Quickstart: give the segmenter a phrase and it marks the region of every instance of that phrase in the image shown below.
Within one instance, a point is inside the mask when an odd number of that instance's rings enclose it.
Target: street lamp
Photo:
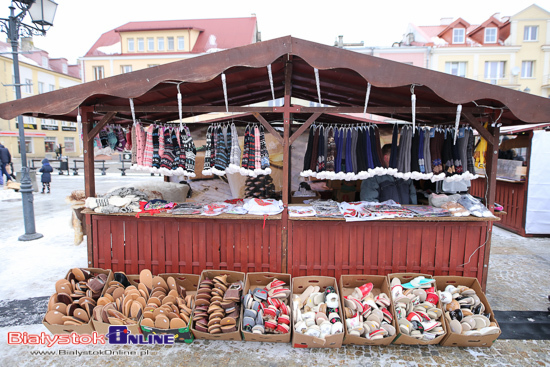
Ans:
[[[10,7],[10,15],[8,19],[0,19],[0,30],[8,35],[11,42],[14,74],[14,83],[16,94],[16,99],[21,99],[21,90],[18,55],[18,43],[20,34],[25,37],[35,35],[45,35],[47,28],[52,25],[57,5],[53,0],[12,0]],[[25,140],[23,119],[20,114],[17,119],[19,134],[19,144],[21,155],[22,168],[21,171],[21,188],[25,233],[19,237],[19,241],[28,241],[41,238],[43,235],[35,231],[35,223],[33,201],[33,191],[28,169],[27,165]],[[36,26],[24,24],[23,20],[27,13],[30,13],[33,22]],[[16,6],[20,10],[19,14],[15,15]]]

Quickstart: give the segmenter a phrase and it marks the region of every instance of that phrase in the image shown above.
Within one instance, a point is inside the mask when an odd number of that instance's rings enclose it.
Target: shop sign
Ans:
[[[24,129],[35,130],[37,130],[37,125],[35,122],[34,124],[24,123],[23,126],[24,124]],[[18,130],[18,124],[16,121],[16,127]]]
[[[64,126],[62,126],[62,131],[77,131],[76,127]]]
[[[48,125],[42,124],[41,127],[42,130],[56,131],[60,128],[56,125]]]

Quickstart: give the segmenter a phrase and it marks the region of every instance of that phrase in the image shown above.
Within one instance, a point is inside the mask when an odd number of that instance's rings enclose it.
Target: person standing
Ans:
[[[48,160],[46,158],[42,160],[42,166],[39,172],[42,172],[41,183],[42,181],[42,192],[40,193],[44,194],[47,187],[47,191],[48,195],[50,193],[51,173],[52,171],[53,173],[53,168],[50,164]]]
[[[56,149],[56,159],[62,159],[62,150],[63,148],[61,144],[58,144],[58,145]]]
[[[6,178],[6,183],[11,180],[11,178],[6,169],[7,168],[5,167],[11,163],[11,155],[9,151],[4,145],[0,144],[0,167],[2,178],[5,174]]]

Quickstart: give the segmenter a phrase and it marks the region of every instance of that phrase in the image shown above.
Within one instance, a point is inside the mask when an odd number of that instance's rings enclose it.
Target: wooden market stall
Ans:
[[[516,172],[511,174],[505,171],[500,174],[497,171],[496,185],[495,202],[503,206],[503,214],[496,213],[502,219],[494,224],[508,230],[525,237],[536,235],[550,235],[550,226],[546,227],[546,231],[535,231],[527,229],[528,225],[527,221],[529,176],[533,174],[538,176],[539,172],[532,172],[530,167],[531,165],[531,157],[533,134],[535,130],[540,131],[548,128],[550,123],[527,126],[515,126],[505,127],[501,129],[501,134],[505,137],[512,135],[516,136],[515,138],[506,140],[503,139],[499,148],[500,152],[515,151],[524,151],[520,156],[523,163],[520,172]],[[470,191],[474,196],[484,198],[486,189],[486,181],[485,177],[480,177],[480,179],[473,181]],[[550,196],[545,196],[542,201],[542,205],[548,207],[550,204]],[[540,200],[537,200],[536,205],[541,205]],[[508,161],[499,161],[504,164]],[[536,219],[531,216],[531,220]]]
[[[495,200],[496,160],[500,126],[543,122],[550,114],[550,100],[492,85],[298,39],[288,36],[100,80],[0,105],[0,118],[9,119],[21,114],[42,118],[76,121],[78,113],[82,116],[86,196],[95,196],[95,182],[93,166],[93,137],[108,123],[131,124],[133,112],[140,120],[165,123],[178,120],[177,86],[182,91],[182,116],[187,117],[214,112],[249,113],[283,146],[283,181],[282,201],[286,207],[289,202],[291,149],[297,138],[309,128],[313,122],[330,114],[364,113],[366,92],[371,85],[367,113],[408,121],[412,120],[411,93],[416,95],[415,122],[427,125],[453,124],[459,103],[461,124],[470,124],[488,141],[489,149],[487,168],[489,186],[487,201],[490,210]],[[469,217],[461,219],[403,219],[348,223],[341,220],[323,220],[316,218],[289,219],[286,209],[281,214],[268,218],[245,216],[192,217],[163,215],[107,215],[88,212],[86,216],[89,266],[109,268],[134,274],[145,268],[151,268],[154,273],[173,272],[198,273],[204,269],[289,272],[293,275],[385,274],[402,271],[417,271],[437,275],[460,275],[477,277],[485,286],[487,278],[492,220]],[[284,99],[283,106],[269,107],[257,104],[280,98]],[[320,107],[302,106],[294,102],[298,99],[318,103]],[[282,135],[272,126],[274,120],[282,122]],[[481,122],[493,121],[486,130]]]

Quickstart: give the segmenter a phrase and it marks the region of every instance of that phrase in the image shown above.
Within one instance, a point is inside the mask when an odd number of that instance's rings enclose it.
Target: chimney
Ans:
[[[444,18],[440,18],[440,25],[444,25],[444,26],[448,25],[452,23],[453,19],[452,17],[442,17]]]
[[[25,37],[21,38],[21,50],[24,51],[30,51],[34,49],[33,38],[31,37]]]
[[[343,35],[339,35],[338,38],[338,48],[343,48]]]

